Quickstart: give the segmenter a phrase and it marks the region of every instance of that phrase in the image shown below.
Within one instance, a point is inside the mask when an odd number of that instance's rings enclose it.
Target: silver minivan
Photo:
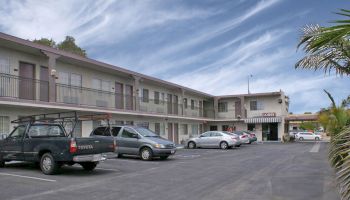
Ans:
[[[190,138],[187,142],[187,147],[191,149],[199,147],[218,147],[222,149],[228,149],[228,148],[240,146],[241,143],[238,135],[225,133],[226,132],[216,131],[209,131],[203,133],[197,137]]]
[[[117,145],[116,149],[116,153],[118,153],[118,157],[122,157],[124,155],[136,155],[140,156],[144,160],[150,160],[155,157],[159,157],[163,160],[168,158],[170,155],[174,155],[176,151],[176,145],[172,142],[166,139],[161,137],[155,133],[150,130],[146,128],[134,126],[111,126],[111,131],[108,126],[101,126],[92,131],[91,136],[96,137],[105,136],[114,137]]]

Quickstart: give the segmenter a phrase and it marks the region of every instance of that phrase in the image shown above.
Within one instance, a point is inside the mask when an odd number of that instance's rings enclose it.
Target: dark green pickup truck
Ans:
[[[92,138],[70,137],[65,131],[62,125],[58,123],[42,123],[30,123],[18,126],[12,131],[8,137],[3,140],[0,140],[0,167],[4,167],[6,162],[15,160],[16,161],[27,161],[39,163],[41,169],[44,174],[55,174],[63,164],[72,165],[76,163],[80,164],[84,169],[89,171],[93,170],[99,162],[106,159],[105,153],[114,152],[116,143],[112,138]]]

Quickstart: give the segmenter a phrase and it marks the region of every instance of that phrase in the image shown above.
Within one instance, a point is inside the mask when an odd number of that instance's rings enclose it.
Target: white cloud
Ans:
[[[107,44],[116,43],[144,28],[157,26],[176,21],[188,20],[194,18],[204,18],[216,14],[221,11],[194,9],[189,10],[181,7],[176,7],[169,9],[160,9],[161,1],[139,1],[136,3],[132,1],[74,0],[76,1],[65,0],[61,1],[50,0],[46,1],[37,1],[31,0],[29,1],[15,1],[1,2],[1,5],[7,5],[0,9],[0,14],[1,20],[0,25],[3,31],[22,38],[29,39],[44,37],[52,38],[56,40],[61,40],[67,35],[73,35],[78,41],[86,46],[92,44],[98,44],[102,45]]]
[[[139,62],[140,69],[146,66],[152,66],[152,64],[157,63],[156,61],[167,56],[167,55],[171,55],[184,50],[205,42],[231,30],[240,25],[244,22],[249,19],[270,7],[278,3],[281,0],[263,0],[258,2],[258,3],[248,10],[231,19],[218,24],[212,25],[208,27],[204,27],[197,32],[198,33],[189,34],[188,38],[183,38],[183,41],[177,42],[172,45],[162,48],[157,51],[152,53],[152,55],[146,57]]]

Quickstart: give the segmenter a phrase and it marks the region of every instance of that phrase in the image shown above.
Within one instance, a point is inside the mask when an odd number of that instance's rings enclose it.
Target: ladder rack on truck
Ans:
[[[85,121],[102,120],[106,120],[109,127],[110,125],[111,114],[107,114],[103,113],[99,114],[90,114],[78,115],[77,111],[68,111],[70,112],[65,112],[49,113],[33,115],[25,116],[19,118],[15,120],[11,121],[11,123],[22,124],[29,124],[31,125],[37,123],[57,123],[61,125],[61,126],[66,129],[67,124],[72,124],[72,128],[68,135],[72,137],[74,135],[72,135],[76,126],[78,122]]]

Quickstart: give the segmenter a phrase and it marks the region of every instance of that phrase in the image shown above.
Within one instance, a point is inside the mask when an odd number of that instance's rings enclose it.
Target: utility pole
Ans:
[[[254,76],[251,74],[249,75],[248,76],[248,94],[250,94],[250,86],[249,81],[250,83],[250,78]]]

